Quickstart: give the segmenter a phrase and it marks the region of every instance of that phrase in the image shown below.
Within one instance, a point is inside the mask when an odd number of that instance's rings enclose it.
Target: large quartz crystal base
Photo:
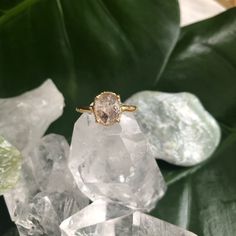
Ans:
[[[161,220],[147,215],[143,213],[139,212],[135,212],[131,209],[113,202],[108,201],[98,200],[88,206],[64,221],[62,223],[60,226],[62,232],[62,236],[196,236],[195,234]]]
[[[132,113],[128,113],[121,116],[120,122],[109,127],[96,123],[93,115],[87,114],[82,115],[75,124],[73,133],[69,163],[69,167],[81,191],[93,201],[99,199],[103,198],[112,200],[135,209],[139,209],[143,211],[148,211],[155,207],[156,203],[164,194],[166,187],[163,178],[154,158],[149,150],[149,146],[145,137],[141,131]]]

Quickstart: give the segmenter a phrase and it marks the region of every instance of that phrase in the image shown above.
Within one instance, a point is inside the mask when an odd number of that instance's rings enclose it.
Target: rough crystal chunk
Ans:
[[[88,114],[83,114],[75,124],[73,133],[69,163],[69,167],[81,191],[92,200],[96,200],[102,198],[111,199],[127,206],[145,211],[149,211],[155,206],[157,202],[163,195],[166,189],[164,181],[160,171],[154,159],[149,150],[148,144],[133,115],[126,113],[121,116],[120,122],[108,127],[96,123],[93,116]]]
[[[2,137],[0,135],[0,195],[7,190],[8,190],[15,186],[20,174],[20,172],[22,161],[22,157],[19,151],[14,147],[7,141]]]
[[[60,234],[50,234],[48,229],[51,227],[52,232],[59,232],[59,224],[54,223],[58,221],[60,222],[84,207],[90,202],[79,190],[67,165],[69,146],[65,138],[59,135],[51,134],[42,138],[38,146],[31,152],[27,158],[27,162],[23,164],[20,181],[18,183],[16,187],[4,195],[11,217],[16,223],[23,235],[29,228],[29,223],[32,228],[32,232],[44,232],[44,234],[37,234],[40,235],[48,236]],[[35,211],[38,207],[42,207],[40,211],[36,212]],[[45,214],[47,217],[45,221],[39,220],[44,218]],[[37,217],[38,221],[35,220]]]
[[[156,235],[161,236],[196,236],[195,234],[156,218],[152,217],[140,212],[134,212],[130,209],[114,202],[98,200],[88,206],[72,216],[61,223],[60,227],[62,232],[62,236],[138,236],[152,236]]]
[[[138,106],[138,110],[135,115],[142,130],[148,138],[152,152],[155,157],[177,165],[185,166],[189,166],[197,164],[208,158],[214,151],[219,143],[221,134],[219,126],[215,120],[204,108],[197,97],[189,93],[177,93],[173,94],[169,93],[146,91],[142,91],[134,95],[126,101],[132,103]]]
[[[120,98],[120,97],[114,93],[110,92],[103,92],[95,98],[94,104],[94,108],[93,106],[95,117],[97,122],[102,124],[105,125],[111,125],[119,121],[121,112],[120,104],[121,103]]]
[[[62,113],[64,105],[64,99],[62,95],[51,80],[48,80],[39,87],[33,90],[16,97],[3,99],[0,99],[0,133],[11,143],[16,147],[24,154],[25,154],[31,150],[43,135],[51,123],[59,117]]]
[[[21,236],[46,236],[44,235],[53,236],[60,236],[60,231],[59,226],[61,221],[60,220],[50,200],[46,194],[44,193],[39,193],[28,203],[23,206],[21,214],[21,217],[16,220],[17,227]]]

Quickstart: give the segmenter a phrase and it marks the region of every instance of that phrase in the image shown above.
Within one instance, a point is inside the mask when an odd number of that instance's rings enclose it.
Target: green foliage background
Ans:
[[[183,168],[172,166],[162,162],[159,163],[169,187],[167,193],[151,214],[186,228],[200,235],[229,236],[235,235],[236,229],[236,123],[236,9],[229,10],[216,17],[183,28],[179,28],[179,8],[177,0],[119,0],[115,1],[107,0],[16,0],[12,1],[0,0],[0,97],[7,97],[14,96],[39,85],[47,78],[52,78],[65,97],[66,101],[66,107],[63,116],[51,126],[49,132],[56,132],[64,135],[70,140],[73,124],[77,117],[74,108],[78,105],[89,104],[96,94],[105,90],[110,90],[121,94],[123,100],[137,91],[148,89],[172,92],[187,91],[196,94],[210,113],[217,119],[221,126],[223,135],[221,144],[215,154],[206,162],[191,168]],[[10,222],[2,197],[0,207],[0,234],[6,236],[18,234]]]

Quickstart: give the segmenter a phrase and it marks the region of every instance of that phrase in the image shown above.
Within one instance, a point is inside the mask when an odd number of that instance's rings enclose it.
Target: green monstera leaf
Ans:
[[[29,89],[36,87],[48,77],[52,78],[64,95],[66,100],[66,107],[65,112],[59,120],[53,124],[50,130],[65,135],[70,140],[73,124],[77,116],[74,112],[76,105],[88,105],[95,95],[104,90],[110,90],[120,93],[123,99],[138,91],[147,89],[160,90],[172,92],[187,91],[196,94],[201,100],[203,104],[220,122],[223,132],[222,142],[215,154],[206,162],[191,168],[180,168],[161,162],[160,167],[169,186],[167,193],[152,214],[168,221],[186,228],[200,235],[212,236],[233,235],[236,231],[235,227],[236,217],[236,175],[234,169],[236,163],[235,154],[236,138],[235,134],[236,114],[236,9],[233,9],[211,19],[179,29],[179,12],[177,0],[141,0],[137,1],[131,0],[110,1],[106,0],[29,0],[21,1],[0,1],[0,81],[0,97],[6,97],[13,96]],[[4,236],[17,235],[17,231],[11,228],[11,224],[2,198],[0,204],[0,231]]]

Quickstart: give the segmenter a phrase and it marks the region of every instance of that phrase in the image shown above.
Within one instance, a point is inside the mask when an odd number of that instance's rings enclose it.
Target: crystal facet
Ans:
[[[94,114],[97,122],[102,124],[105,125],[111,125],[119,121],[121,112],[120,103],[121,103],[120,100],[119,96],[114,93],[110,92],[103,92],[95,98],[94,105],[93,104]]]
[[[98,200],[88,206],[72,216],[61,223],[60,227],[62,232],[62,236],[138,236],[156,236],[154,235],[163,236],[196,236],[196,235],[186,230],[140,212],[134,212],[130,209],[114,202]]]
[[[0,195],[7,190],[8,190],[15,186],[20,174],[20,172],[22,161],[22,157],[19,151],[14,147],[7,141],[2,137],[0,135]]]
[[[80,191],[77,186],[70,171],[67,166],[67,162],[69,150],[69,146],[65,138],[59,135],[51,134],[42,138],[39,143],[26,159],[27,161],[23,163],[21,177],[16,187],[4,195],[12,220],[14,220],[18,227],[22,236],[31,227],[32,232],[41,232],[41,233],[31,235],[60,235],[47,233],[48,232],[59,232],[59,223],[87,205],[88,205],[89,201]],[[34,210],[39,208],[38,213]],[[40,220],[45,218],[45,221]],[[49,229],[51,226],[51,231]]]
[[[164,194],[166,187],[163,178],[154,158],[150,153],[148,144],[135,119],[131,113],[122,114],[120,122],[108,127],[96,123],[93,116],[88,114],[83,114],[75,124],[72,139],[71,150],[69,160],[69,167],[81,191],[92,200],[96,200],[102,198],[110,199],[130,207],[144,211],[148,211],[155,207],[156,203]]]
[[[60,230],[58,226],[61,222],[56,212],[53,207],[52,203],[48,197],[45,193],[39,193],[28,203],[23,206],[22,208],[21,217],[16,220],[17,227],[21,236],[60,236]]]
[[[219,143],[221,134],[219,126],[215,120],[204,108],[197,97],[189,93],[177,93],[173,94],[160,92],[144,91],[136,94],[127,100],[127,102],[132,103],[138,106],[138,110],[135,115],[142,130],[147,137],[150,144],[152,152],[155,157],[177,165],[185,166],[189,166],[197,164],[208,158],[214,151]]]
[[[33,90],[16,97],[3,99],[0,99],[0,134],[6,138],[9,142],[20,150],[24,155],[29,152],[43,135],[51,123],[59,117],[62,113],[64,105],[64,99],[62,95],[51,80],[48,80],[39,87]]]

